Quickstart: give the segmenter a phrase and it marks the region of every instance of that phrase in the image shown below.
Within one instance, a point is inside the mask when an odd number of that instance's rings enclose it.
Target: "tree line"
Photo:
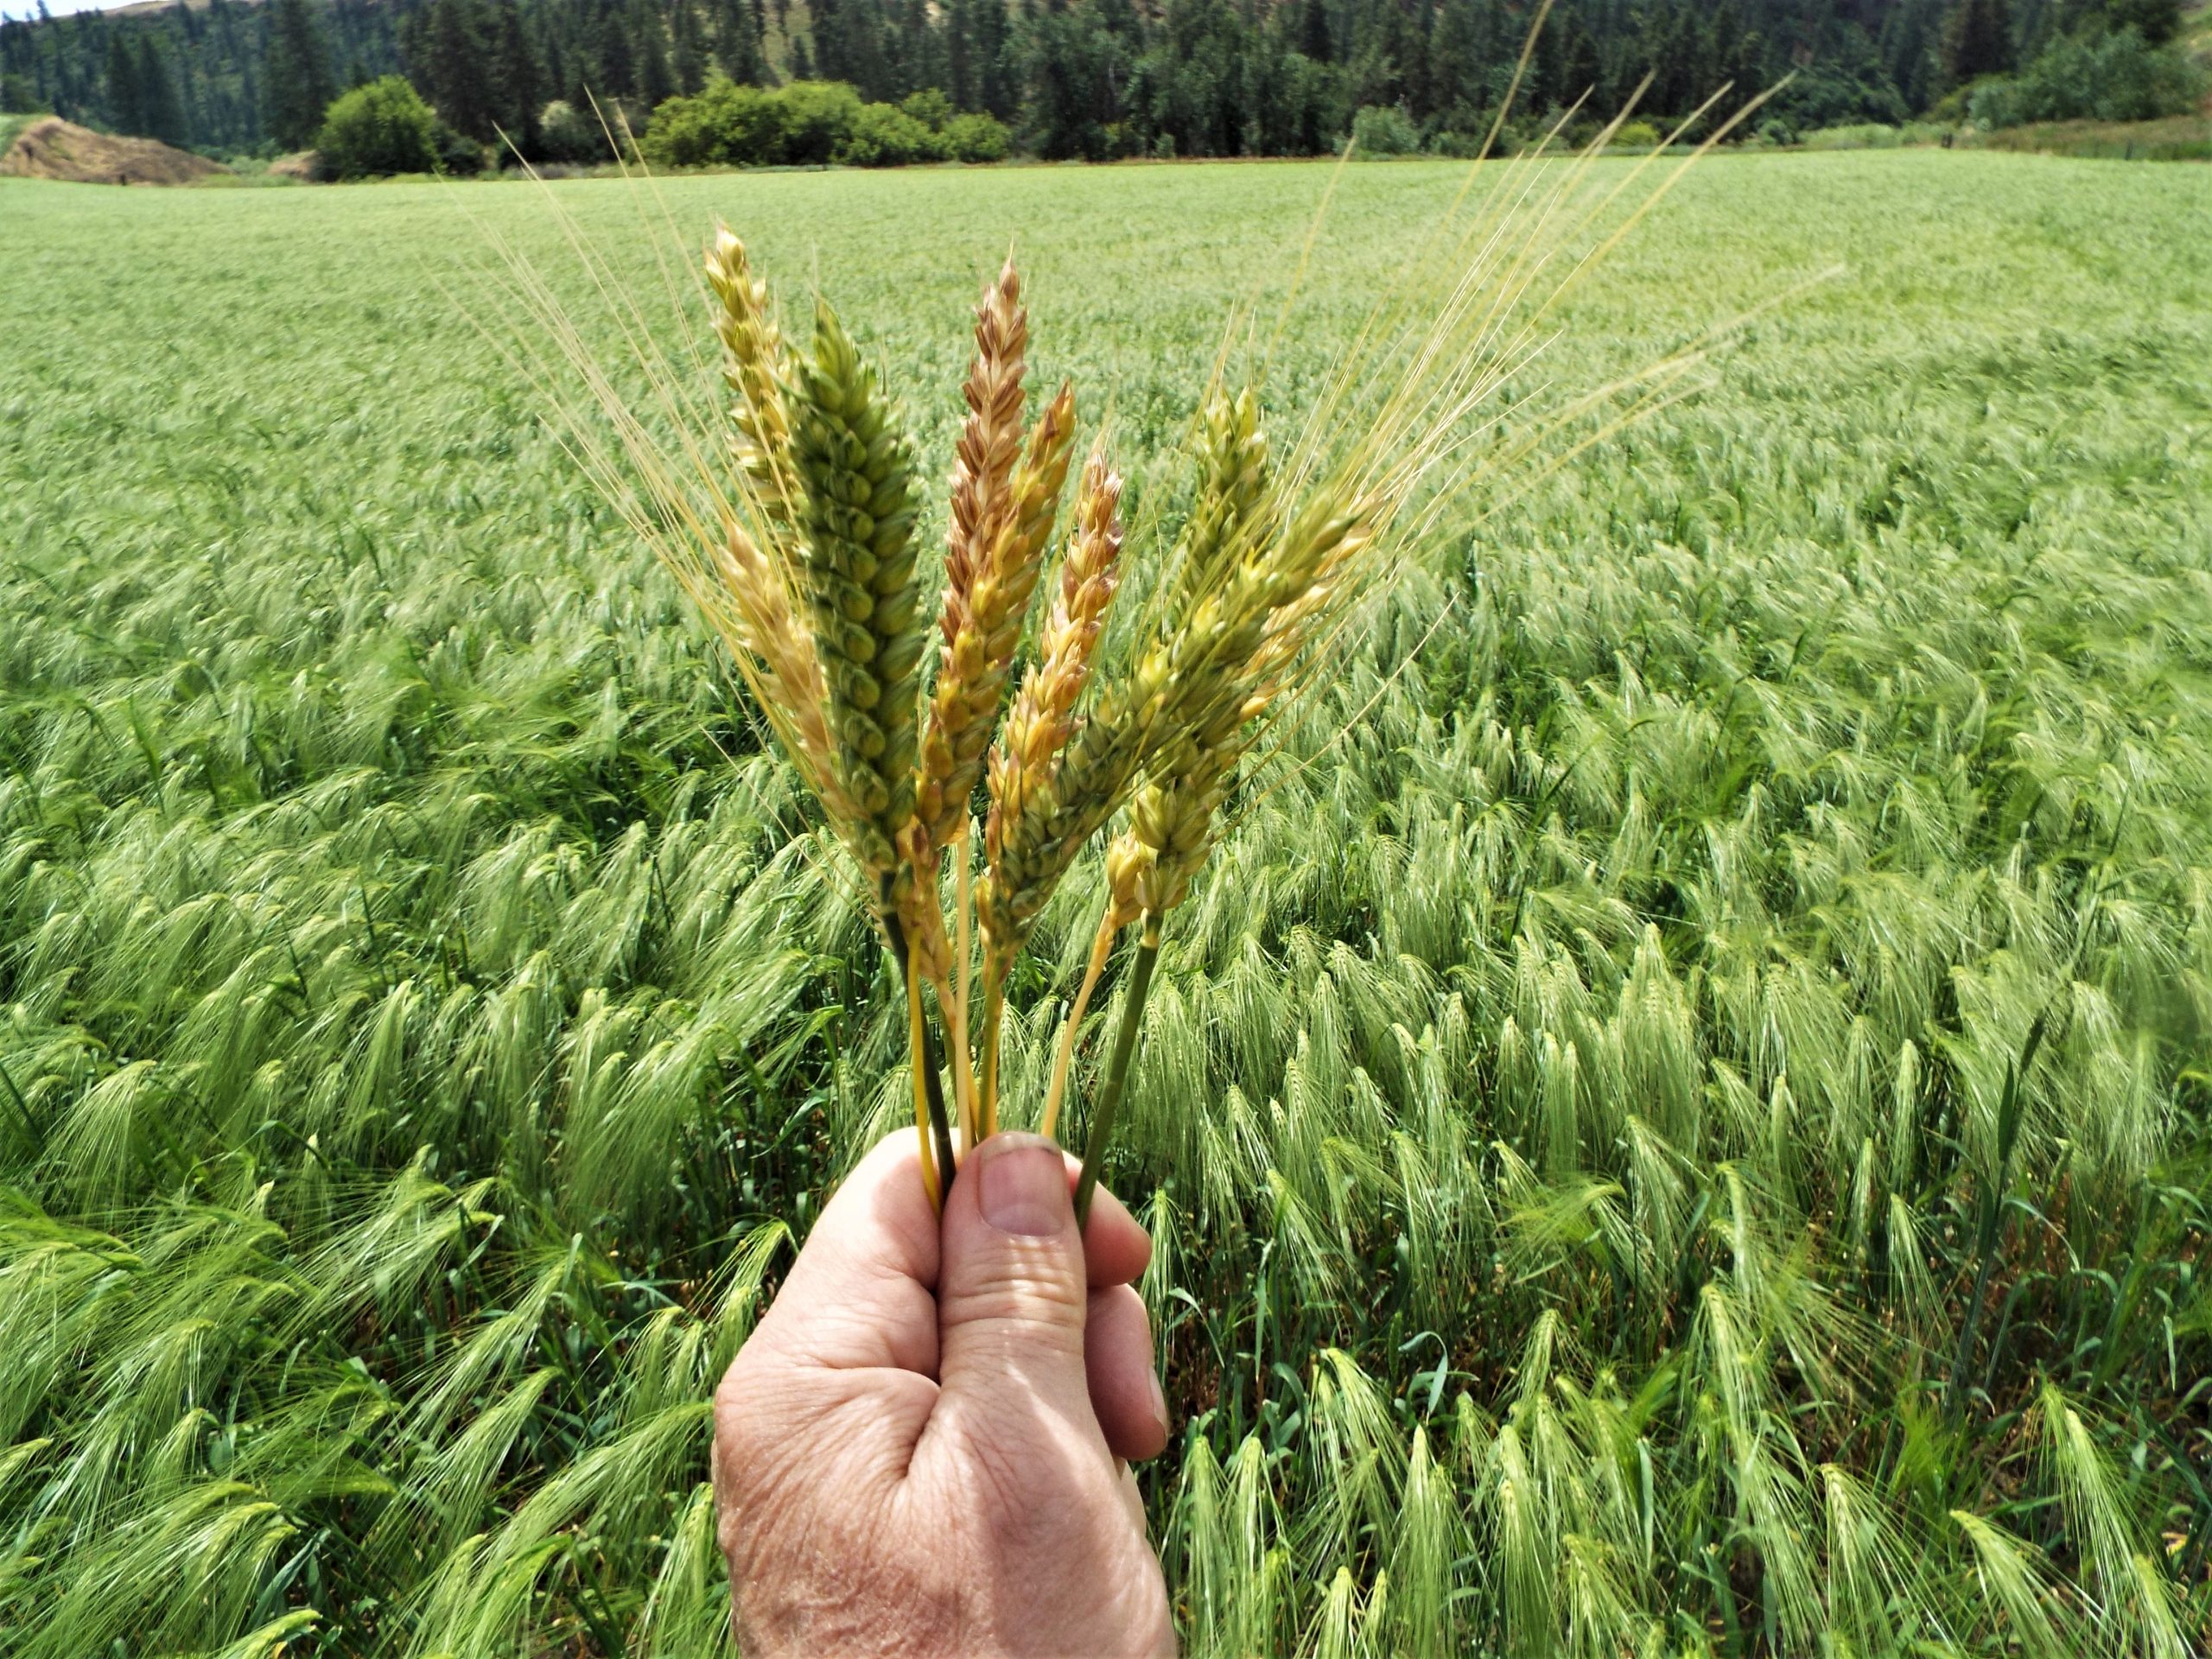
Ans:
[[[296,149],[311,143],[334,95],[390,75],[405,76],[454,133],[546,160],[599,136],[575,115],[595,99],[617,103],[641,130],[664,104],[728,81],[741,88],[817,80],[848,84],[864,105],[901,105],[920,93],[1005,124],[1018,149],[1046,158],[1325,153],[1338,145],[1361,109],[1391,109],[1437,149],[1485,130],[1511,81],[1535,13],[1529,0],[214,0],[131,16],[39,16],[0,24],[0,109],[48,109],[79,121],[222,153]],[[1533,118],[1586,97],[1589,110],[1611,112],[1635,93],[1653,119],[1683,117],[1725,84],[1745,96],[1785,79],[1759,118],[1770,130],[1909,118],[1980,79],[2028,67],[2061,44],[2126,31],[2154,48],[2176,32],[2177,0],[1559,0],[1536,41],[1516,104]]]

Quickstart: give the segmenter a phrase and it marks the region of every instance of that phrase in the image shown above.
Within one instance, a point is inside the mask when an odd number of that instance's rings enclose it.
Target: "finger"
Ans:
[[[1085,1376],[1084,1334],[1089,1298],[1084,1255],[1075,1223],[1064,1156],[1055,1143],[1033,1135],[1001,1134],[982,1142],[962,1166],[945,1205],[938,1299],[940,1376],[948,1404],[1002,1407],[1017,1401],[1058,1422],[1085,1429],[1096,1440]]]
[[[1133,1283],[1141,1276],[1149,1262],[1153,1247],[1147,1232],[1117,1198],[1102,1185],[1096,1187],[1083,1235],[1088,1284],[1094,1289]],[[1066,1159],[1071,1191],[1079,1175],[1081,1164],[1071,1154]]]
[[[890,1367],[934,1377],[938,1363],[938,1319],[933,1292],[940,1262],[938,1226],[921,1177],[916,1137],[904,1130],[880,1141],[849,1175],[825,1206],[768,1313],[746,1349],[830,1369]]]
[[[1090,1401],[1108,1446],[1117,1457],[1134,1461],[1147,1460],[1164,1450],[1167,1437],[1165,1401],[1153,1364],[1153,1346],[1147,1312],[1139,1294],[1126,1285],[1090,1293],[1085,1337],[1086,1376]]]

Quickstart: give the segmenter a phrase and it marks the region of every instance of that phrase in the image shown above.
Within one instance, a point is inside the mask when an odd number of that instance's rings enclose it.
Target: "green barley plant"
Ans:
[[[1463,459],[1500,455],[1581,388],[1622,383],[1839,259],[1849,272],[1762,319],[1642,420],[1610,404],[1451,513],[1400,512],[1405,549],[1240,755],[1187,891],[1166,917],[1103,1165],[1156,1237],[1147,1295],[1177,1441],[1138,1478],[1188,1653],[2095,1657],[2202,1651],[2212,1610],[2206,1010],[2212,1007],[2212,289],[2180,226],[2212,214],[2212,177],[1976,151],[1713,156],[1562,299]],[[908,1006],[853,853],[730,651],[543,416],[548,391],[455,308],[454,196],[429,185],[315,192],[122,192],[0,180],[14,277],[0,293],[0,1652],[256,1659],[694,1659],[732,1653],[700,1408],[857,1147],[912,1123]],[[1253,388],[1268,477],[1302,481],[1304,437],[1466,180],[1456,162],[749,175],[664,181],[672,250],[646,192],[589,181],[468,188],[465,204],[528,258],[645,435],[725,478],[747,464],[713,289],[688,276],[717,213],[782,293],[778,350],[812,360],[814,289],[830,297],[912,435],[922,770],[977,297],[1019,226],[1029,427],[1065,379],[1081,397],[1058,515],[967,804],[974,911],[1001,760],[1071,743],[1167,617],[1208,429]],[[1007,976],[997,1052],[1005,1122],[1039,1122],[1065,1049],[1058,1128],[1080,1146],[1097,1117],[1144,928],[1125,914],[1070,1049],[1067,1022],[1129,858],[1139,785],[1059,875]],[[947,844],[938,897],[957,965],[959,861]],[[950,1116],[962,1087],[925,979]],[[1601,194],[1637,164],[1616,156],[1581,175]],[[690,494],[635,503],[660,534]],[[968,940],[981,1061],[982,926]]]

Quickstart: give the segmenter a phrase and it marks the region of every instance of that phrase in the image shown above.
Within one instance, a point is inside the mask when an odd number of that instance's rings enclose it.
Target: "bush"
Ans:
[[[0,75],[0,112],[24,115],[49,113],[50,110],[47,101],[40,98],[30,78],[20,73],[10,72]]]
[[[901,105],[862,103],[854,87],[841,82],[804,81],[770,90],[717,79],[695,95],[667,99],[654,111],[640,147],[648,162],[663,167],[849,164],[868,167],[897,166],[948,159],[982,162],[1003,159],[1011,145],[1007,128],[986,114],[954,114],[949,99],[935,90],[912,95]]]
[[[611,160],[613,153],[599,118],[587,110],[582,110],[563,100],[556,100],[546,105],[539,118],[538,157],[545,162],[561,163],[586,163]]]
[[[942,135],[947,155],[952,159],[969,163],[988,163],[1003,161],[1011,151],[1012,135],[1009,127],[988,113],[967,113],[953,116],[944,125]]]
[[[903,112],[920,123],[934,133],[942,133],[956,117],[956,110],[950,99],[940,88],[928,87],[910,95],[898,106]]]
[[[1360,108],[1354,118],[1351,137],[1356,153],[1374,158],[1415,154],[1422,148],[1420,132],[1408,116],[1395,105],[1370,105]]]
[[[646,161],[658,167],[766,164],[781,158],[782,134],[781,106],[773,95],[760,88],[716,78],[696,94],[668,99],[655,109],[640,148]]]
[[[1479,131],[1457,127],[1448,127],[1433,135],[1427,147],[1430,153],[1448,158],[1471,159],[1482,155],[1488,131],[1487,127]],[[1503,150],[1510,147],[1502,133],[1498,148]]]
[[[796,81],[769,95],[782,101],[783,153],[778,159],[793,165],[824,165],[842,159],[841,153],[857,123],[863,105],[855,87],[842,82]]]
[[[2111,122],[2139,121],[2190,112],[2205,90],[2204,73],[2178,50],[2151,45],[2133,26],[2100,35],[2066,36],[2055,41],[2020,74],[1985,79],[1971,88],[1966,101],[1970,119],[1984,128],[2013,127],[2037,122],[2088,120]]]
[[[1900,126],[1884,124],[1861,124],[1820,128],[1803,134],[1801,141],[1807,149],[1821,150],[1883,149],[1929,145],[1942,143],[1952,129],[1936,122],[1908,122]]]
[[[438,171],[448,152],[438,119],[406,79],[393,74],[344,92],[329,105],[315,143],[321,175],[333,180]]]
[[[834,156],[846,164],[864,167],[889,167],[944,160],[947,153],[942,137],[913,116],[890,104],[875,103],[862,105]]]
[[[1651,123],[1642,120],[1632,120],[1624,124],[1618,130],[1611,142],[1614,146],[1649,149],[1657,147],[1661,142],[1661,134]]]

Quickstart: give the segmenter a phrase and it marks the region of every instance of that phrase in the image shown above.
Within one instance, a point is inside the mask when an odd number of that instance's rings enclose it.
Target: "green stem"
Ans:
[[[1147,916],[1125,995],[1114,1050],[1093,1114],[1074,1203],[1079,1229],[1085,1224],[1105,1149],[1122,1096],[1160,944],[1160,926],[1157,918]]]
[[[2047,1003],[2032,1024],[2018,1061],[2010,1063],[1999,1106],[1998,1159],[1994,1171],[1983,1183],[1976,1249],[1980,1259],[1976,1275],[1962,1324],[1947,1395],[1947,1414],[1956,1424],[1963,1413],[1966,1373],[2001,1243],[2009,1174],[2021,1122],[2024,1080],[2044,1039],[2051,1008]],[[1993,1374],[1997,1357],[1993,1352],[1987,1370]]]
[[[925,1014],[921,1024],[921,1052],[909,1058],[922,1071],[931,1124],[936,1145],[942,1193],[948,1199],[956,1167],[954,1147],[939,1073],[941,1060],[936,1038]],[[895,914],[887,909],[882,918],[883,928],[893,955],[899,967],[900,988],[905,989],[910,954],[902,925]]]

